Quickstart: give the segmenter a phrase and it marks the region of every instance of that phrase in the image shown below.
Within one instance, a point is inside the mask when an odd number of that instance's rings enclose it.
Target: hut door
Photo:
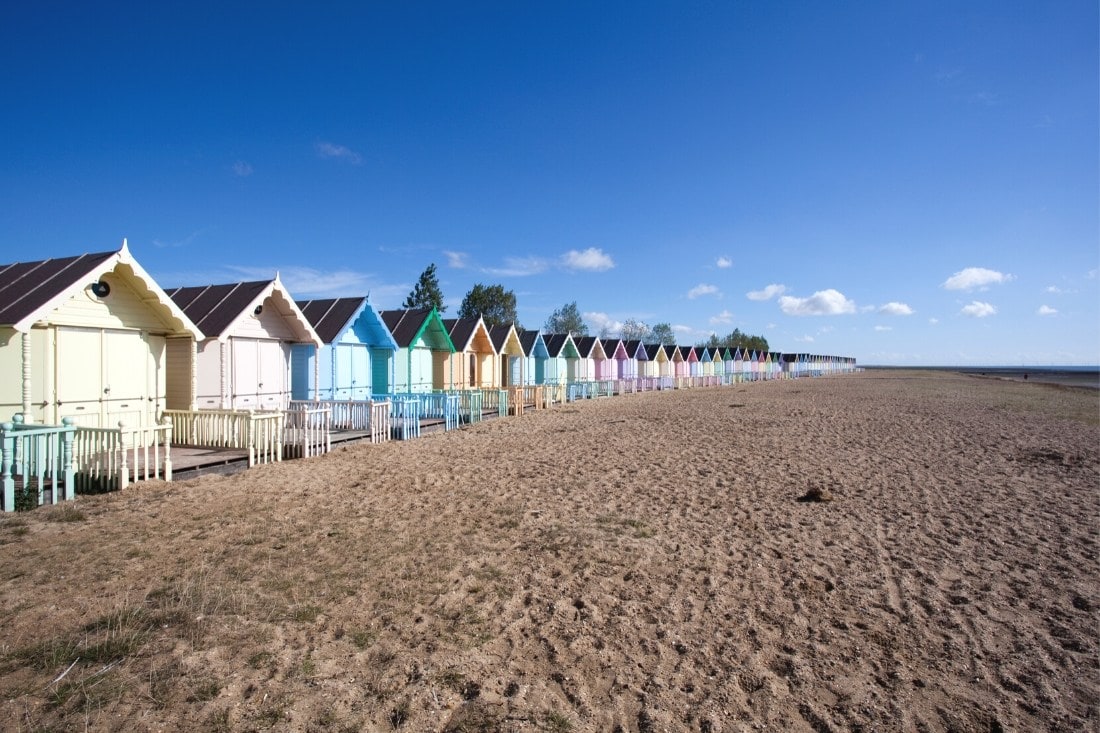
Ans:
[[[151,356],[149,347],[139,332],[106,330],[104,334],[104,360],[105,368],[103,392],[104,398],[105,427],[113,428],[123,421],[128,427],[137,427],[145,424],[143,419],[148,411],[147,398]]]
[[[354,345],[352,355],[352,376],[351,381],[352,399],[360,401],[369,399],[370,395],[369,382],[371,373],[369,351],[367,345]]]
[[[370,394],[388,394],[390,391],[389,378],[389,365],[390,357],[387,352],[377,349],[372,351],[371,356],[371,370],[372,382],[368,391]]]
[[[469,386],[473,388],[478,386],[477,379],[477,361],[475,353],[470,353],[468,358],[469,364]]]
[[[332,398],[338,400],[345,400],[352,399],[352,395],[354,380],[353,374],[355,373],[354,356],[355,347],[350,344],[338,344],[334,346],[335,367],[334,386]]]
[[[259,408],[266,410],[278,410],[285,409],[286,405],[288,373],[288,365],[283,344],[277,341],[267,340],[259,340],[257,344],[258,378],[258,388]]]
[[[98,330],[57,327],[55,334],[55,404],[52,419],[48,411],[47,419],[58,425],[64,417],[72,418],[75,424],[82,427],[102,427],[101,401],[103,392],[102,355],[102,333]]]
[[[231,358],[232,380],[232,407],[240,409],[261,409],[258,403],[259,379],[258,342],[253,339],[247,339],[235,338],[232,342]]]

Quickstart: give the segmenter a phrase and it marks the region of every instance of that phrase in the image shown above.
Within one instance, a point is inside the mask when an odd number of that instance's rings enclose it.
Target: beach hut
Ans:
[[[497,369],[497,353],[483,318],[472,318],[442,319],[455,350],[452,356],[440,351],[434,352],[435,370],[444,372],[443,382],[451,389],[494,389],[500,386],[500,375]]]
[[[436,308],[419,309],[385,310],[379,314],[398,347],[394,359],[394,381],[392,393],[429,392],[434,389],[454,389],[445,380],[448,375],[438,366],[455,351],[454,345]]]
[[[617,380],[624,377],[625,368],[624,363],[629,359],[624,342],[617,338],[601,339],[601,345],[604,355],[604,359],[596,364],[597,379],[604,380]]]
[[[519,334],[524,353],[525,363],[523,372],[525,384],[532,385],[541,385],[546,383],[547,364],[549,357],[545,341],[541,333],[536,330],[523,330]]]
[[[290,398],[291,344],[306,344],[319,348],[322,342],[277,275],[273,280],[172,288],[166,292],[205,335],[193,354],[188,352],[188,344],[181,342],[168,345],[169,408],[177,410],[214,409],[284,410]],[[194,400],[186,401],[184,390],[174,386],[194,383]]]
[[[577,374],[579,359],[579,354],[574,340],[570,334],[549,334],[544,336],[548,357],[546,364],[546,384],[566,384],[572,381],[577,381]]]
[[[644,364],[644,376],[658,378],[672,376],[672,365],[668,353],[662,344],[644,344],[643,347],[646,353],[646,360]]]
[[[664,347],[668,356],[669,364],[669,374],[673,377],[680,378],[689,376],[689,371],[688,366],[679,347],[674,345],[671,346],[667,345]]]
[[[133,258],[125,241],[119,250],[0,266],[0,374],[0,422],[6,422],[18,411],[27,423],[59,425],[67,417],[79,426],[117,428],[120,421],[131,427],[155,425],[169,400],[168,359],[174,343],[186,355],[204,334]],[[185,399],[190,398],[190,381],[178,385]]]
[[[514,325],[497,325],[489,327],[489,333],[494,349],[498,355],[500,367],[500,385],[504,387],[521,386],[525,384],[524,374],[525,356],[524,350],[517,331]]]
[[[364,296],[344,298],[296,301],[298,306],[317,334],[322,344],[320,348],[312,344],[296,344],[291,347],[292,361],[291,371],[292,397],[296,400],[339,400],[366,401],[374,394],[389,394],[393,380],[393,364],[397,345],[378,313]]]
[[[700,375],[705,376],[713,376],[715,373],[714,362],[717,351],[717,347],[701,347],[696,349],[699,359],[698,359]]]
[[[623,342],[625,350],[627,354],[627,359],[620,364],[621,374],[621,378],[626,379],[637,379],[646,375],[646,370],[645,366],[648,360],[648,353],[643,343],[639,340],[628,340]]]
[[[577,372],[575,381],[594,381],[598,379],[597,369],[605,360],[605,354],[599,338],[591,336],[576,336],[574,340],[578,354]]]

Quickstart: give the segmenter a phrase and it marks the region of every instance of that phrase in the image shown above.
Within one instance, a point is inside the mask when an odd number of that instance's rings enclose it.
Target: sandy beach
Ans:
[[[1097,561],[1100,497],[1100,393],[1090,390],[927,372],[891,371],[602,399],[490,422],[409,442],[346,447],[320,458],[255,468],[241,475],[144,484],[59,507],[0,517],[0,726],[5,730],[276,731],[1062,731],[1098,729],[1100,576]]]

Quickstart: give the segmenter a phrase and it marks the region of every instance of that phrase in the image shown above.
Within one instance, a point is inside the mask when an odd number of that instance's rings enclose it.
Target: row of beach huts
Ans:
[[[366,297],[295,301],[277,276],[274,280],[163,289],[142,269],[124,242],[120,250],[0,266],[0,414],[13,416],[0,425],[0,476],[4,511],[61,501],[78,493],[121,489],[133,480],[158,479],[240,463],[248,465],[323,454],[341,440],[413,439],[427,430],[449,430],[490,417],[515,415],[572,401],[654,390],[690,388],[855,371],[854,358],[656,344],[485,325],[482,319],[446,319],[434,309],[376,310]]]

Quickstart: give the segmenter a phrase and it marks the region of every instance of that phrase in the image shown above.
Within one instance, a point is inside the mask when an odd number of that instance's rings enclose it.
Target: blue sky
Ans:
[[[1094,2],[764,2],[698,3],[353,3],[316,8],[287,4],[189,3],[171,7],[35,2],[5,7],[0,24],[0,262],[115,249],[125,236],[136,258],[166,287],[282,276],[297,298],[369,294],[378,307],[398,307],[428,263],[435,262],[451,314],[474,283],[500,284],[516,293],[522,324],[538,328],[555,308],[575,300],[594,331],[629,319],[671,323],[686,344],[735,329],[765,336],[774,350],[851,355],[866,364],[1095,364],[1100,362],[1100,159],[1098,11]]]

